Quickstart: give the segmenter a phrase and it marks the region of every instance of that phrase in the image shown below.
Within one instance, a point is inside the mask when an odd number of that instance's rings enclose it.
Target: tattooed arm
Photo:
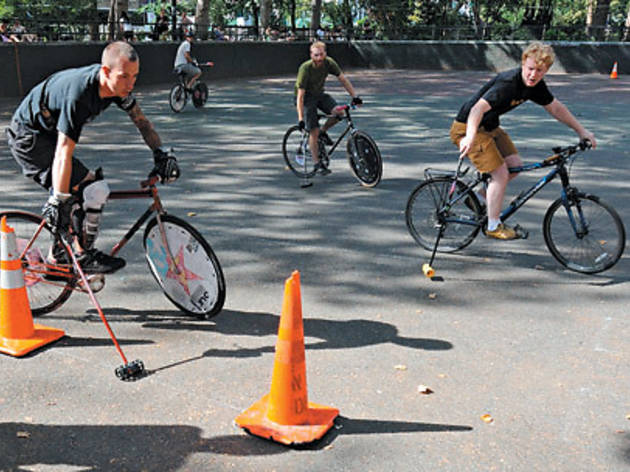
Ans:
[[[159,136],[156,132],[151,122],[147,119],[137,103],[135,103],[127,113],[138,129],[149,148],[154,151],[161,147],[162,144]]]

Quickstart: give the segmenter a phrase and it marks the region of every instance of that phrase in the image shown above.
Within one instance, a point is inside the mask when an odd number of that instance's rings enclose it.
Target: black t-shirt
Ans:
[[[122,98],[118,97],[104,98],[99,97],[99,81],[100,65],[96,64],[79,68],[63,70],[52,75],[47,79],[34,87],[24,99],[14,114],[13,119],[24,124],[33,129],[41,132],[55,134],[59,131],[78,143],[84,124],[92,120],[112,103],[116,103],[121,109],[127,111],[133,107],[135,100],[132,95]]]
[[[527,87],[522,81],[522,67],[500,73],[487,83],[462,106],[456,118],[458,122],[466,123],[471,109],[483,97],[493,108],[485,113],[480,124],[488,131],[492,130],[499,126],[499,116],[509,111],[528,100],[543,106],[550,104],[554,98],[542,79],[535,87]]]

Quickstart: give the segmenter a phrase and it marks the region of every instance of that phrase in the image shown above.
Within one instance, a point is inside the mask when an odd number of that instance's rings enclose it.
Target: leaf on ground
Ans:
[[[433,390],[428,387],[428,386],[420,384],[417,388],[418,392],[418,393],[422,394],[426,394],[426,395],[434,393]]]
[[[25,431],[17,431],[17,432],[16,436],[19,438],[30,438],[31,434],[29,432]]]
[[[187,216],[191,217],[196,216],[196,212],[189,212],[188,211]]]
[[[407,366],[406,365],[398,364],[400,365],[396,365],[393,367],[397,370],[403,371],[407,370]]]
[[[430,293],[428,296],[429,299],[436,299],[437,295],[436,293]]]
[[[535,265],[535,270],[544,270],[544,266],[540,265]]]
[[[481,415],[481,419],[486,423],[491,423],[494,421],[491,415],[489,414],[483,414],[485,415]]]

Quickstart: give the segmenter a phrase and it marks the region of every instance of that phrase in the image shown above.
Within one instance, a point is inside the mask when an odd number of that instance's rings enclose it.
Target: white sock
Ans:
[[[501,221],[500,219],[488,219],[488,223],[487,228],[488,231],[492,231],[496,230]]]

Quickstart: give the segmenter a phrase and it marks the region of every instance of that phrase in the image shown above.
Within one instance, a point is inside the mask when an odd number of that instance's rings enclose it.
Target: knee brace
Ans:
[[[96,170],[96,180],[88,182],[79,189],[80,197],[80,205],[75,212],[76,217],[74,223],[77,230],[77,233],[81,235],[80,242],[84,249],[92,249],[98,235],[103,207],[109,195],[110,191],[108,184],[103,178],[101,169]]]

